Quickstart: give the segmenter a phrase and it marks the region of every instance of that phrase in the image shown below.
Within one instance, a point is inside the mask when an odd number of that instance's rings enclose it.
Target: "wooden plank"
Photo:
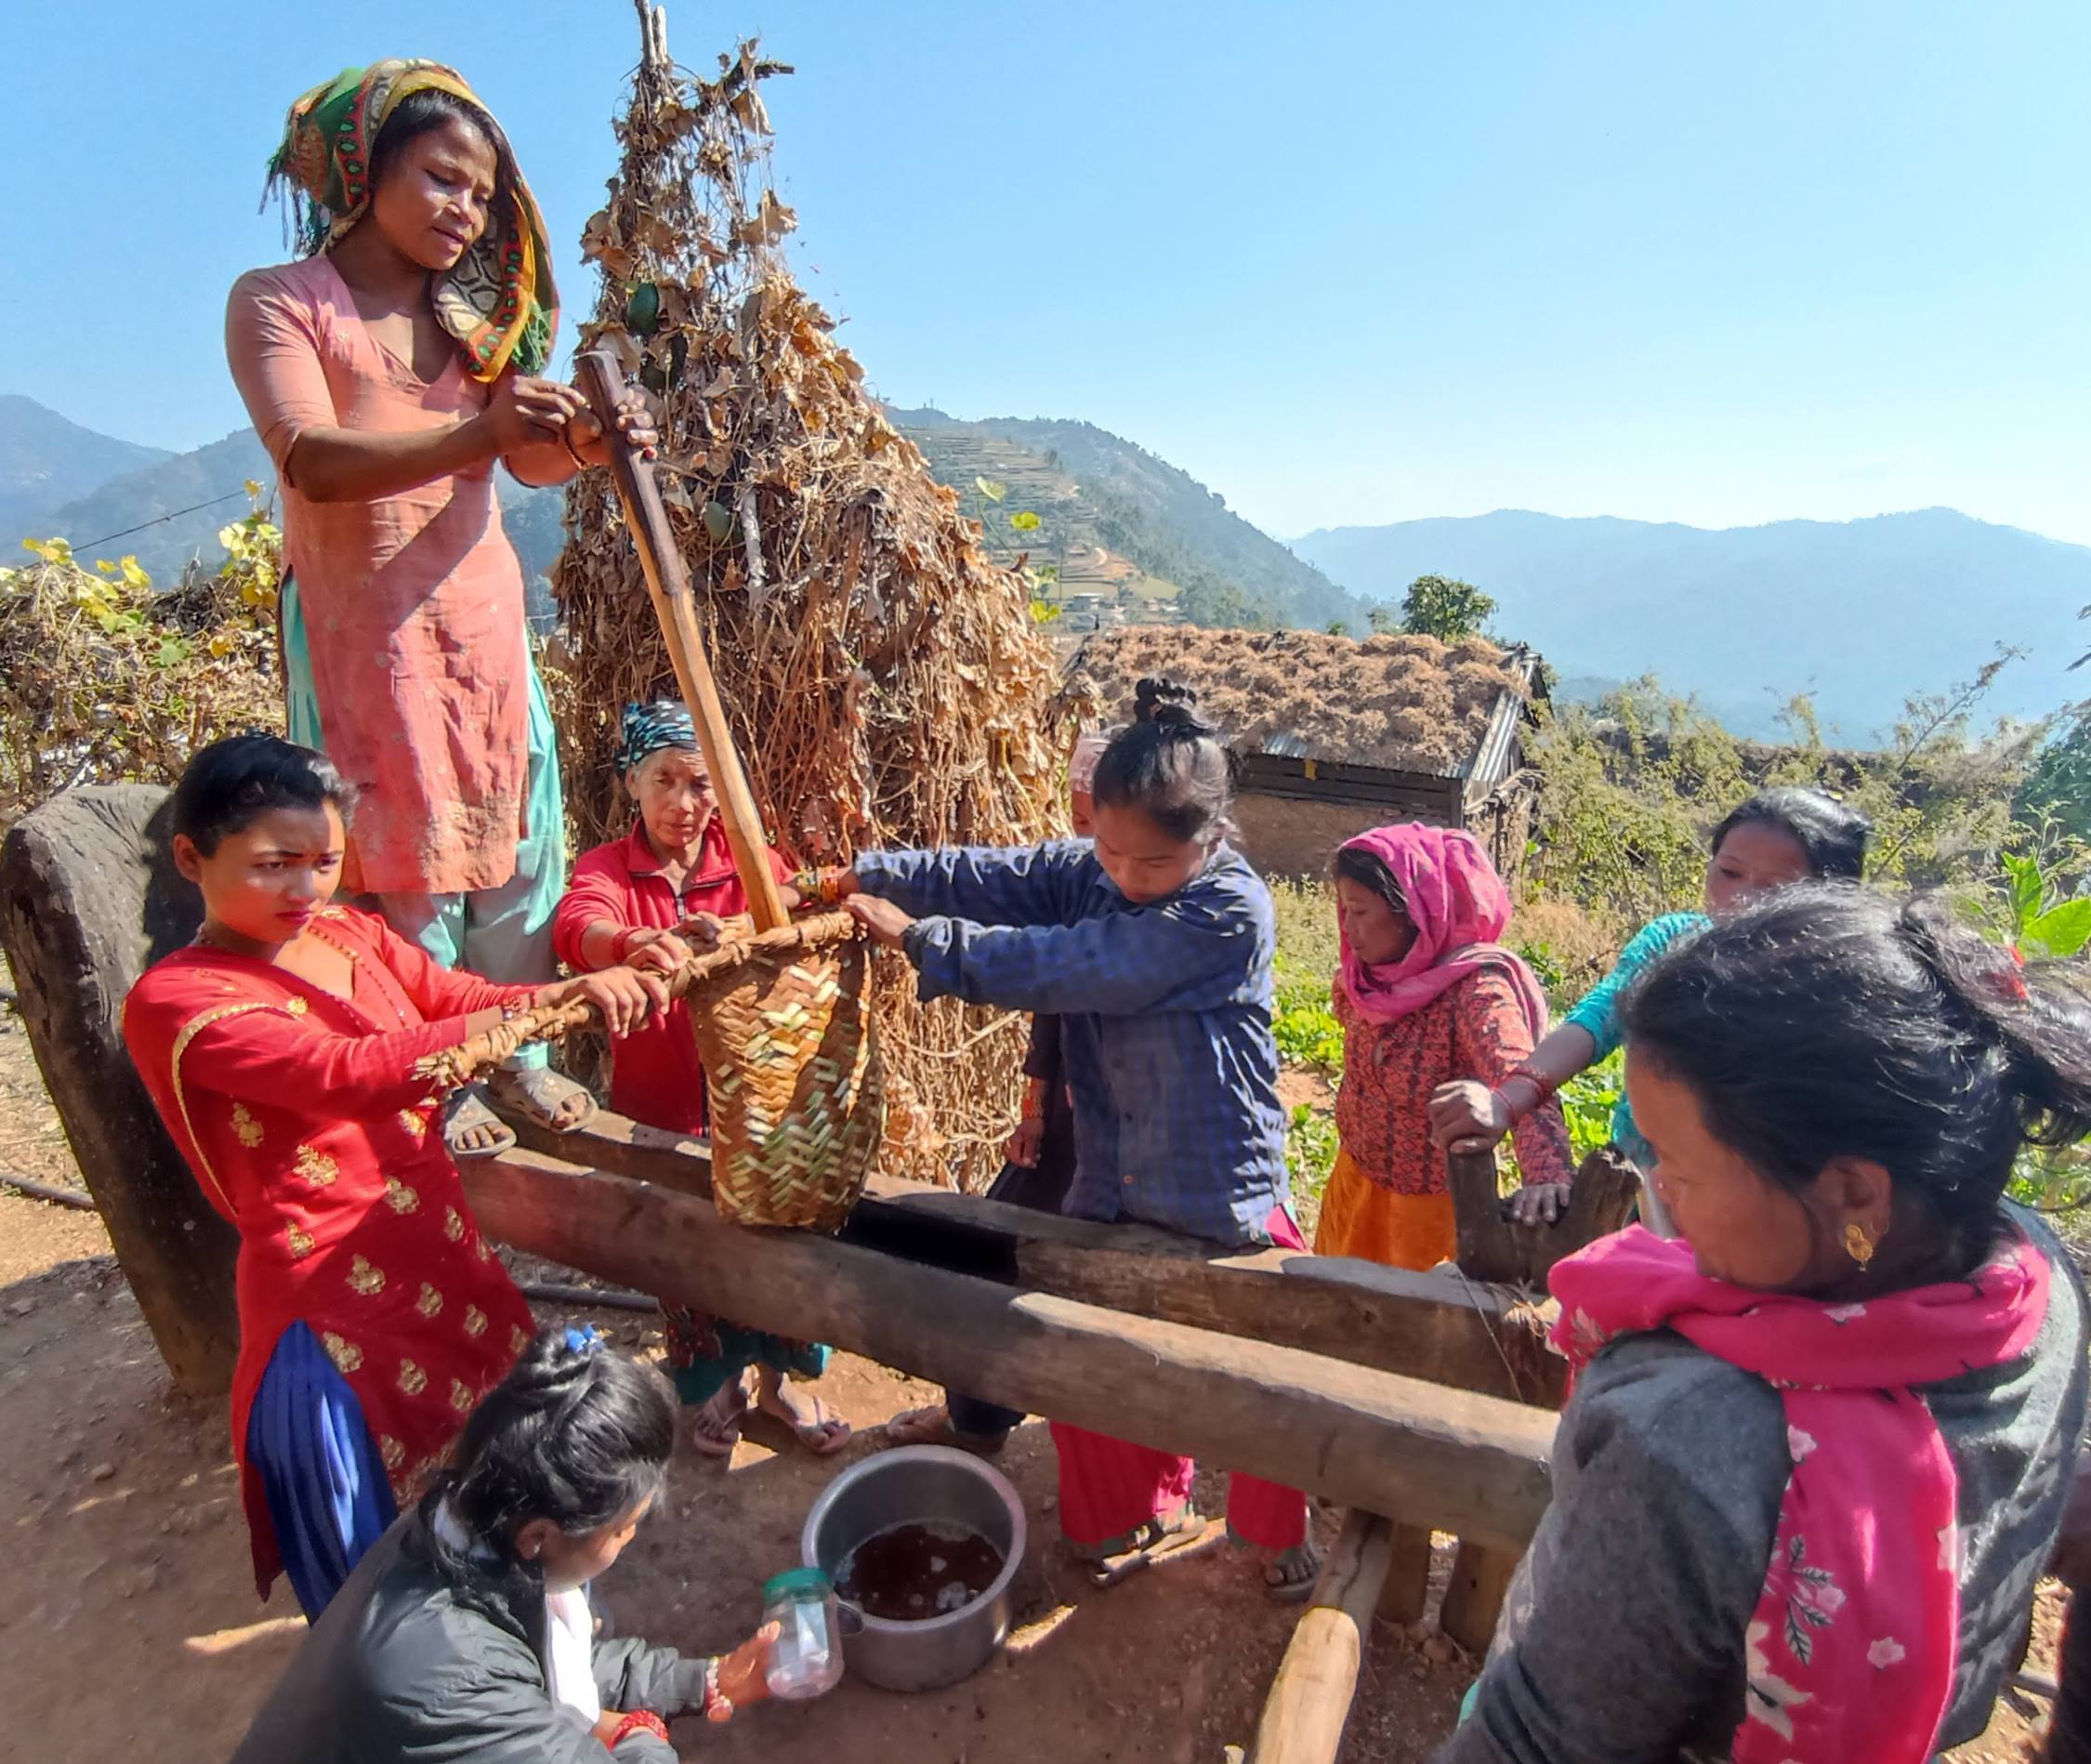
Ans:
[[[1162,1450],[1183,1452],[1345,1503],[1516,1547],[1529,1536],[1548,1499],[1547,1458],[1556,1419],[1546,1412],[1307,1353],[925,1267],[831,1237],[732,1227],[697,1199],[518,1152],[465,1165],[466,1185],[481,1227],[498,1240],[672,1302],[702,1305],[757,1329],[831,1343],[909,1373]]]
[[[1391,791],[1407,790],[1424,792],[1442,789],[1454,774],[1419,771],[1401,768],[1385,768],[1323,758],[1256,753],[1243,757],[1241,766],[1243,782],[1252,777],[1361,784]]]
[[[1297,1625],[1273,1680],[1249,1757],[1253,1764],[1334,1764],[1354,1694],[1369,1627],[1395,1554],[1395,1526],[1387,1519],[1353,1508],[1346,1514],[1341,1532],[1324,1564],[1309,1609]]]
[[[1565,1395],[1565,1363],[1544,1345],[1546,1315],[1519,1293],[1480,1284],[1452,1271],[1422,1273],[1279,1249],[1237,1253],[1162,1231],[1042,1214],[901,1179],[875,1176],[843,1232],[848,1240],[945,1269],[1162,1319],[1300,1349],[1461,1389],[1558,1409]],[[641,1126],[605,1111],[573,1134],[557,1134],[511,1112],[506,1115],[526,1149],[684,1192],[708,1193],[708,1149],[702,1140]]]
[[[1355,805],[1358,809],[1379,810],[1383,817],[1406,813],[1438,822],[1448,810],[1460,807],[1465,797],[1456,790],[1387,789],[1347,783],[1284,778],[1244,778],[1240,784],[1241,794],[1319,804]]]
[[[1440,1625],[1445,1634],[1476,1655],[1487,1652],[1522,1551],[1485,1546],[1462,1538],[1440,1613]]]
[[[1392,1545],[1393,1558],[1382,1594],[1378,1614],[1389,1621],[1408,1626],[1422,1621],[1427,1604],[1433,1542],[1429,1526],[1396,1525]]]
[[[1526,718],[1530,691],[1539,659],[1534,652],[1519,648],[1507,652],[1505,663],[1519,677],[1526,690],[1522,692],[1506,688],[1499,694],[1476,750],[1459,769],[1459,777],[1491,786],[1506,773],[1519,726]]]
[[[684,1192],[709,1196],[711,1147],[704,1138],[649,1127],[606,1109],[598,1109],[582,1126],[568,1133],[553,1129],[493,1098],[493,1108],[515,1132],[523,1150]]]

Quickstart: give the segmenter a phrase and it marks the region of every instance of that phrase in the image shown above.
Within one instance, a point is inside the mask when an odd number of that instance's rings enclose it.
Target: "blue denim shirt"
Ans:
[[[1077,1170],[1064,1210],[1079,1218],[1139,1220],[1230,1245],[1268,1242],[1267,1220],[1286,1201],[1285,1116],[1276,1095],[1278,1058],[1272,1034],[1274,916],[1269,890],[1243,858],[1223,845],[1195,879],[1162,902],[1136,906],[1107,878],[1085,840],[1023,848],[867,853],[854,866],[861,887],[916,916],[902,946],[919,973],[919,994],[1061,1017],[1065,1064],[1074,1103]]]

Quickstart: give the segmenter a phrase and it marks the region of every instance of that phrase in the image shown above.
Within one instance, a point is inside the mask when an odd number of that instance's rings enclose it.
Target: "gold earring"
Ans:
[[[1860,1222],[1854,1220],[1848,1223],[1844,1235],[1844,1244],[1849,1257],[1862,1269],[1871,1261],[1875,1252],[1875,1243]]]

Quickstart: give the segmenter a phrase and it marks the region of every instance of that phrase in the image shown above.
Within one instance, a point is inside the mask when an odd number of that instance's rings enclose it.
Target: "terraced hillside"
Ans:
[[[1051,419],[994,418],[967,423],[927,407],[888,410],[893,422],[920,447],[941,480],[958,489],[996,555],[1009,559],[1023,552],[1060,572],[1063,596],[1091,596],[1148,620],[1169,599],[1192,622],[1210,625],[1364,624],[1362,606],[1313,567],[1228,509],[1219,495],[1136,444],[1086,423]],[[1034,531],[1018,531],[1009,517],[1028,511],[1040,517]],[[1000,503],[980,492],[982,479],[1007,488]]]

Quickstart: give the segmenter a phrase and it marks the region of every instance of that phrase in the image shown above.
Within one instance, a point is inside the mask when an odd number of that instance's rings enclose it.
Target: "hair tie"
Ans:
[[[605,1338],[593,1324],[569,1328],[565,1330],[565,1345],[569,1351],[576,1354],[591,1356],[602,1350],[607,1345]]]

